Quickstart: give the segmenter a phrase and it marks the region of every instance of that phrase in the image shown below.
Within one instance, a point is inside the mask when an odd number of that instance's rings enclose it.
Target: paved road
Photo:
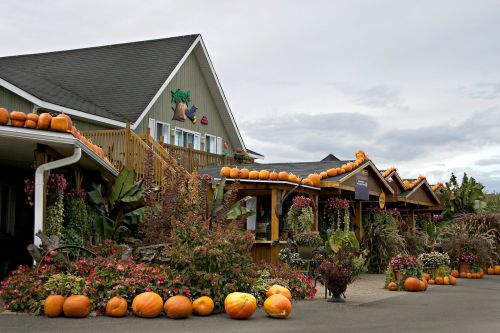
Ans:
[[[482,280],[459,280],[459,286],[434,286],[425,293],[412,293],[400,292],[399,296],[360,305],[328,303],[322,299],[307,301],[295,302],[291,316],[285,320],[269,319],[260,308],[251,319],[241,321],[231,320],[226,314],[219,314],[207,318],[193,317],[183,320],[169,320],[164,317],[152,319],[142,319],[131,316],[119,319],[103,317],[80,319],[38,317],[23,315],[0,315],[0,333],[29,332],[53,333],[60,332],[104,332],[108,333],[147,332],[236,332],[240,333],[281,332],[416,332],[451,332],[455,333],[468,332],[500,332],[500,276],[487,276]]]

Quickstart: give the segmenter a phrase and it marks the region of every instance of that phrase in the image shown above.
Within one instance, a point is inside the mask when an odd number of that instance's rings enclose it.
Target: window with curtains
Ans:
[[[200,133],[188,131],[183,129],[176,128],[175,133],[175,145],[183,147],[190,147],[190,145],[193,149],[200,150]]]
[[[205,149],[205,151],[211,153],[215,154],[217,150],[216,147],[216,136],[211,136],[213,135],[206,134]]]

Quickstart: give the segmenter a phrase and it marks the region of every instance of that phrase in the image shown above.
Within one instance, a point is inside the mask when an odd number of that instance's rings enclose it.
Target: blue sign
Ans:
[[[355,185],[355,199],[358,200],[369,200],[368,181],[368,173],[366,170],[362,170],[356,174]]]

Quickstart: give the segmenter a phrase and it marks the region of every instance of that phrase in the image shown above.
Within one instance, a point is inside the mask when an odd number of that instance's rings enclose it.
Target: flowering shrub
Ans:
[[[397,271],[401,271],[406,270],[412,268],[418,267],[418,265],[417,260],[415,256],[402,254],[398,254],[390,260],[390,264],[389,264],[393,270]]]
[[[465,263],[474,264],[477,260],[477,256],[472,254],[462,254],[458,259],[458,263]]]
[[[314,286],[314,281],[306,275],[297,270],[293,270],[286,268],[282,265],[274,265],[262,263],[259,270],[269,272],[267,278],[270,285],[279,284],[289,289],[292,294],[292,298],[297,299],[314,298],[317,290]]]
[[[344,199],[336,197],[332,197],[328,199],[326,203],[325,210],[328,213],[332,213],[336,212],[340,210],[349,209],[349,201],[346,199]]]
[[[311,200],[303,195],[298,195],[293,198],[293,203],[290,209],[287,214],[287,222],[295,237],[298,233],[310,232],[312,226],[314,222],[314,216],[311,205]]]
[[[450,264],[450,258],[447,253],[432,252],[430,253],[423,253],[418,256],[418,261],[423,267],[426,271],[429,271],[436,268],[440,266],[449,266]]]
[[[301,212],[302,210],[303,209],[311,206],[311,199],[306,197],[302,195],[296,195],[292,200],[292,209],[294,209],[298,215]]]

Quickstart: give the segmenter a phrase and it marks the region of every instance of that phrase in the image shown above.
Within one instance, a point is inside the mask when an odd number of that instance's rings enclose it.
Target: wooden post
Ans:
[[[271,241],[279,240],[279,218],[276,212],[276,208],[278,201],[278,189],[272,189],[271,192]],[[279,246],[271,246],[271,264],[278,264]]]
[[[131,132],[130,126],[130,122],[127,122],[126,125],[125,144],[125,158],[124,163],[126,167],[130,167],[130,156],[131,152],[130,151],[130,130]]]
[[[362,202],[360,201],[355,201],[354,204],[354,221],[356,228],[355,235],[356,233],[356,238],[360,241],[362,240],[363,236],[362,214]]]
[[[415,230],[415,224],[414,211],[413,209],[409,209],[408,212],[408,225],[410,232],[411,233],[413,234]]]
[[[313,212],[314,216],[314,220],[312,228],[312,231],[318,231],[318,202],[319,196],[317,195],[310,195],[311,199]]]

